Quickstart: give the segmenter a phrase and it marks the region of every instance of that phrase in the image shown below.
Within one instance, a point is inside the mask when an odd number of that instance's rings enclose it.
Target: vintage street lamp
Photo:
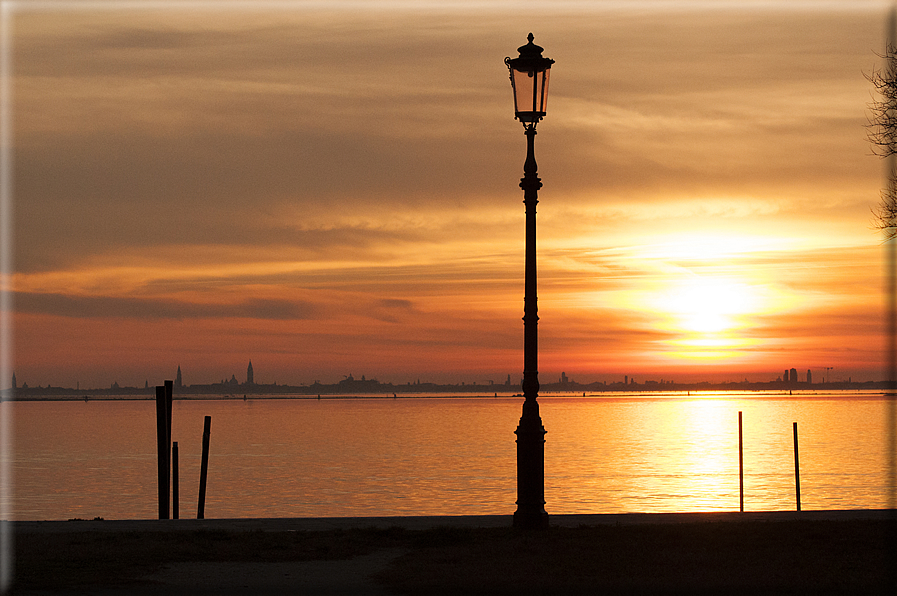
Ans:
[[[514,526],[521,528],[544,528],[548,526],[548,515],[544,507],[544,436],[546,432],[542,424],[537,401],[539,386],[538,378],[537,287],[536,264],[536,216],[537,194],[542,185],[537,173],[537,166],[534,154],[534,140],[537,124],[546,114],[549,72],[554,60],[542,57],[543,49],[533,43],[533,34],[529,33],[527,44],[518,48],[519,57],[504,59],[509,71],[515,106],[515,118],[523,123],[527,144],[527,154],[520,186],[523,190],[526,213],[526,236],[524,320],[524,368],[522,386],[524,401],[521,418],[516,432],[517,444],[518,508],[514,515]]]

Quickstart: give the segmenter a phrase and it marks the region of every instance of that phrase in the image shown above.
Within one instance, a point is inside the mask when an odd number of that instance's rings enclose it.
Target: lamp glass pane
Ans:
[[[547,112],[548,86],[549,81],[550,67],[542,72],[542,82],[540,102],[540,107],[539,111],[543,113]]]
[[[538,78],[529,73],[511,69],[514,77],[515,101],[515,112],[532,112],[536,111],[534,101],[534,86],[538,80]]]

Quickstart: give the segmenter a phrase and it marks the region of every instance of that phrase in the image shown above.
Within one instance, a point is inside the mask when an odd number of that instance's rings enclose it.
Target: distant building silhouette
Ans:
[[[336,384],[341,390],[358,391],[374,391],[381,384],[375,379],[366,379],[364,375],[362,375],[361,379],[355,379],[352,374],[350,374]]]
[[[811,384],[812,382],[812,374],[810,369],[807,370],[806,380],[807,384]]]
[[[629,380],[628,375],[624,375],[624,385],[628,385],[629,384]]]
[[[797,383],[798,381],[797,372],[795,368],[791,368],[790,371],[790,382],[793,383]]]
[[[566,385],[569,381],[564,371],[563,373],[562,371],[560,379],[560,384],[562,385]]]
[[[511,376],[509,373],[507,376],[507,379],[505,383],[506,386],[510,386],[511,384]]]
[[[249,385],[253,385],[254,383],[254,374],[252,364],[250,359],[247,370],[247,377],[246,384]]]
[[[174,383],[174,388],[177,389],[181,389],[183,386],[182,379],[182,375],[180,366],[178,366]]]

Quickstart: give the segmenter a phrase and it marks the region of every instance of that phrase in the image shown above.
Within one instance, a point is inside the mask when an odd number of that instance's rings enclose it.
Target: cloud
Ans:
[[[392,207],[393,211],[460,200],[494,205],[499,197],[513,197],[522,164],[523,140],[508,113],[509,93],[501,59],[523,39],[494,37],[499,13],[477,9],[478,23],[463,13],[365,12],[331,21],[318,12],[132,13],[30,14],[16,17],[16,187],[19,260],[22,267],[48,266],[52,255],[94,254],[123,240],[153,246],[189,237],[208,244],[215,236],[262,245],[273,231],[254,224],[289,205],[334,217],[353,212],[372,218],[370,203]],[[753,13],[727,12],[634,12],[606,6],[573,20],[568,9],[544,21],[544,42],[557,61],[551,113],[536,144],[548,196],[573,201],[625,192],[632,207],[654,200],[655,191],[718,193],[723,184],[764,190],[771,184],[795,184],[812,168],[819,179],[856,175],[861,111],[845,118],[857,93],[867,93],[859,72],[874,55],[855,41],[874,19],[866,13],[819,18],[805,14]],[[877,165],[858,159],[871,172]],[[63,237],[68,250],[56,249]]]
[[[232,304],[203,304],[161,299],[97,296],[75,296],[69,295],[14,292],[14,302],[16,310],[21,313],[83,318],[115,319],[120,318],[149,319],[224,318],[243,318],[277,320],[302,320],[316,318],[319,310],[315,305],[301,301],[278,300],[259,298],[242,300]]]

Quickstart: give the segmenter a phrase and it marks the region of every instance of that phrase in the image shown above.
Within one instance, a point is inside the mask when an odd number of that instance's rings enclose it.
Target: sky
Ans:
[[[257,383],[333,383],[350,374],[390,382],[519,382],[523,366],[524,207],[519,186],[527,142],[515,119],[505,56],[514,56],[530,32],[553,60],[547,117],[539,124],[535,147],[541,180],[538,213],[540,381],[556,382],[562,372],[575,381],[661,380],[768,381],[792,368],[834,381],[883,379],[883,243],[871,216],[882,186],[882,166],[866,138],[873,88],[864,76],[881,65],[888,2],[786,1],[395,2],[232,2],[4,3],[7,128],[11,268],[2,278],[12,297],[12,355],[7,364],[20,384],[92,387],[157,385],[181,367],[185,385],[244,378],[251,359]]]

